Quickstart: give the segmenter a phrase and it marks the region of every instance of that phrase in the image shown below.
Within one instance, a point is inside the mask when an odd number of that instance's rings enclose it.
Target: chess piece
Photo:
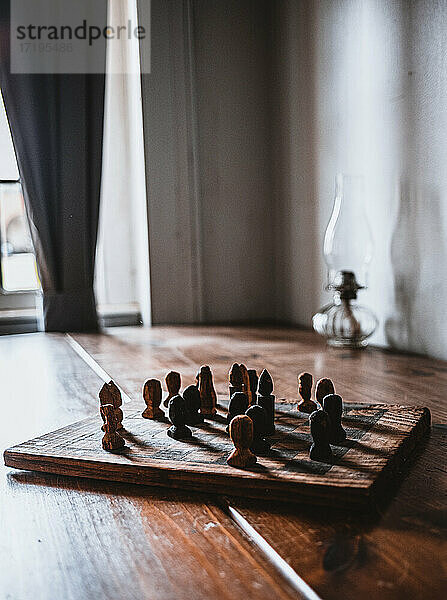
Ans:
[[[142,418],[153,419],[163,419],[165,415],[163,411],[160,409],[160,405],[162,398],[162,391],[161,382],[156,379],[149,379],[144,383],[143,390],[143,397],[146,407],[142,414]]]
[[[257,462],[256,456],[249,450],[253,440],[253,421],[246,415],[238,415],[231,421],[229,429],[231,439],[235,447],[227,459],[227,463],[231,466],[241,468],[252,466]]]
[[[181,377],[179,372],[171,371],[166,375],[165,380],[166,386],[168,391],[168,395],[163,404],[167,407],[169,405],[169,401],[175,396],[179,394],[180,389],[181,385]]]
[[[266,434],[267,418],[265,409],[258,405],[252,405],[246,410],[245,414],[250,417],[253,423],[253,440],[250,449],[255,455],[262,455],[268,453],[271,447],[271,444],[263,438]]]
[[[267,421],[266,434],[267,436],[274,435],[275,431],[275,396],[272,394],[273,390],[273,381],[268,371],[264,369],[259,377],[258,386],[257,403],[262,407],[263,407],[266,413]]]
[[[317,382],[315,396],[318,403],[323,407],[323,400],[326,395],[334,394],[335,390],[334,385],[331,379],[327,378],[322,378]]]
[[[243,392],[243,384],[242,373],[239,364],[234,363],[231,368],[229,375],[229,398],[231,398],[235,392]]]
[[[247,396],[249,407],[252,403],[252,396],[251,392],[250,383],[247,367],[243,364],[242,363],[239,365],[242,376],[243,385],[242,386],[242,390]]]
[[[101,416],[104,422],[103,429],[105,433],[102,439],[102,445],[103,449],[110,452],[121,449],[125,446],[125,441],[117,432],[117,428],[118,422],[115,408],[113,404],[101,404],[100,409]]]
[[[298,392],[302,399],[298,404],[298,411],[306,413],[311,413],[317,410],[317,405],[311,398],[311,393],[312,389],[313,379],[312,374],[304,372],[298,376]]]
[[[244,414],[248,407],[248,400],[246,394],[242,392],[235,392],[231,397],[228,409],[227,418],[227,427],[226,429],[229,433],[229,427],[230,423],[235,416],[239,415]]]
[[[201,403],[200,413],[205,417],[212,417],[217,411],[216,407],[217,403],[217,396],[214,388],[212,374],[211,370],[209,366],[201,366],[198,376],[199,388]]]
[[[328,463],[332,463],[333,459],[332,451],[329,443],[330,429],[330,416],[323,410],[316,410],[309,416],[310,430],[313,442],[310,448],[309,456],[313,460]]]
[[[121,392],[112,379],[109,383],[104,383],[99,393],[100,405],[112,404],[115,410],[115,414],[117,422],[117,429],[123,429],[122,421],[123,419],[123,413],[121,408],[122,402]],[[101,430],[105,431],[104,426]]]
[[[257,373],[255,369],[248,369],[248,373],[250,386],[250,389],[252,397],[252,405],[257,404],[257,394],[258,378]]]
[[[176,395],[169,401],[168,410],[169,419],[173,425],[167,431],[168,436],[174,439],[179,440],[190,438],[192,434],[191,430],[186,425],[186,412],[185,401],[180,395]]]
[[[185,403],[186,415],[186,425],[197,425],[204,422],[203,414],[202,416],[199,412],[201,405],[200,393],[196,385],[189,385],[183,392],[183,398]]]
[[[329,394],[323,398],[323,408],[329,416],[330,420],[330,433],[329,440],[331,444],[335,444],[340,443],[346,440],[346,433],[341,423],[343,405],[341,396],[334,394]]]

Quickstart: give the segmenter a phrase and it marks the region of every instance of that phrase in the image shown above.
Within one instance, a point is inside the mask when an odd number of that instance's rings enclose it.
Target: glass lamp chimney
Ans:
[[[339,174],[336,178],[336,186],[333,210],[325,233],[323,250],[327,269],[327,288],[332,290],[336,279],[342,271],[354,273],[358,286],[367,287],[368,271],[373,256],[373,244],[372,235],[364,208],[364,178],[360,176],[343,175]]]

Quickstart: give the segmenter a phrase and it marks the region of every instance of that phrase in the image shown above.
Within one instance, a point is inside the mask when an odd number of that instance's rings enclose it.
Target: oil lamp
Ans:
[[[316,331],[327,339],[328,344],[335,346],[358,348],[366,346],[369,338],[374,332],[378,323],[376,316],[370,309],[357,304],[357,292],[367,287],[368,269],[372,258],[373,248],[372,235],[363,205],[364,191],[364,180],[361,176],[338,175],[336,179],[336,188],[333,209],[326,231],[324,241],[324,257],[327,267],[327,282],[326,289],[333,292],[333,301],[313,316],[313,326]]]

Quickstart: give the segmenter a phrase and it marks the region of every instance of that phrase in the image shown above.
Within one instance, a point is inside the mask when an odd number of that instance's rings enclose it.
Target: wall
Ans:
[[[279,319],[309,326],[311,315],[328,299],[323,287],[322,239],[331,210],[335,173],[340,172],[363,173],[368,184],[364,200],[375,239],[375,254],[370,273],[370,289],[362,294],[362,301],[373,308],[381,322],[373,342],[447,358],[447,322],[445,317],[447,241],[446,237],[447,219],[447,38],[447,2],[433,0],[400,2],[366,1],[293,1],[279,0],[275,4],[274,64],[272,73],[275,113],[274,142],[275,204],[277,211],[276,314]]]
[[[268,26],[268,1],[248,0],[195,0],[194,5],[194,30],[195,88],[197,101],[203,271],[203,317],[205,321],[240,321],[272,318],[274,293],[273,280],[274,235],[271,179]]]
[[[149,220],[152,317],[154,323],[237,321],[265,319],[273,315],[273,277],[274,233],[271,200],[268,28],[268,2],[256,0],[204,0],[177,2],[153,0],[151,6],[152,57],[150,74],[143,74],[144,121]],[[146,8],[143,0],[139,5],[141,15]]]

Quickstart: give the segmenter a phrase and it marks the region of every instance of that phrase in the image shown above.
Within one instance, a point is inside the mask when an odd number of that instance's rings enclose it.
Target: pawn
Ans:
[[[317,404],[311,400],[311,393],[312,389],[313,379],[312,374],[304,372],[298,376],[298,392],[302,399],[298,404],[298,411],[306,413],[311,413],[317,410]]]
[[[122,402],[121,392],[115,383],[111,380],[103,385],[99,393],[100,405],[111,404],[113,405],[115,411],[115,415],[117,423],[117,429],[123,429],[122,421],[123,419],[123,412],[121,408]],[[104,426],[101,430],[105,431]]]
[[[209,366],[205,365],[200,368],[197,378],[201,401],[201,407],[200,412],[205,417],[211,417],[217,413],[217,395],[214,388],[212,372]]]
[[[228,409],[227,420],[227,426],[226,431],[229,432],[229,426],[232,420],[235,416],[244,414],[248,407],[248,400],[246,394],[243,392],[235,392],[231,397]]]
[[[146,407],[142,414],[142,418],[153,419],[163,419],[165,415],[163,411],[160,409],[160,405],[162,398],[162,393],[161,382],[156,379],[149,379],[144,383],[143,390],[143,397]]]
[[[267,425],[266,435],[270,436],[275,434],[275,396],[272,394],[273,390],[273,381],[267,369],[263,369],[259,378],[258,385],[257,403],[266,411]]]
[[[252,396],[252,404],[256,404],[257,402],[257,393],[258,381],[258,377],[257,373],[255,369],[248,369],[248,373],[250,385],[250,388]]]
[[[238,363],[234,363],[231,368],[229,375],[229,397],[231,398],[235,392],[242,392],[243,382],[242,373],[240,367]]]
[[[329,416],[331,425],[330,432],[330,443],[337,444],[346,440],[346,432],[342,426],[341,422],[343,405],[341,396],[334,394],[329,394],[323,398],[323,408]]]
[[[186,412],[185,401],[179,394],[170,399],[168,407],[169,420],[171,421],[172,425],[167,432],[168,436],[174,439],[179,440],[190,438],[192,434],[191,430],[186,425]]]
[[[262,455],[268,453],[271,447],[270,443],[263,438],[266,434],[267,418],[265,410],[260,405],[252,405],[246,410],[245,414],[250,417],[253,423],[253,441],[250,450],[256,455]]]
[[[170,401],[174,396],[178,395],[180,390],[181,384],[181,377],[179,372],[171,371],[166,375],[165,380],[166,386],[168,391],[168,395],[163,404],[167,407]]]
[[[103,449],[110,452],[121,449],[125,446],[125,441],[117,432],[118,421],[116,417],[115,408],[112,404],[102,404],[100,407],[100,412],[104,423],[103,428],[105,433],[102,439],[102,445]]]
[[[246,395],[248,399],[248,403],[249,407],[253,402],[252,401],[252,395],[250,385],[250,381],[247,367],[243,364],[241,363],[239,366],[242,376],[243,385],[242,386],[242,390]]]
[[[310,430],[313,442],[310,448],[309,456],[313,460],[328,463],[332,463],[333,459],[332,451],[329,443],[330,429],[330,416],[323,410],[316,410],[309,416]]]
[[[315,394],[316,399],[322,408],[323,406],[323,400],[326,395],[334,394],[335,390],[334,385],[331,379],[327,378],[322,378],[317,382]]]
[[[183,392],[183,398],[185,403],[186,415],[186,425],[196,425],[204,422],[204,418],[199,412],[201,406],[200,393],[196,385],[189,385]]]
[[[254,465],[257,461],[256,456],[251,452],[250,447],[252,445],[253,437],[253,421],[246,415],[238,415],[231,421],[229,429],[231,439],[235,447],[227,459],[227,463],[231,466],[238,468],[244,468]]]

